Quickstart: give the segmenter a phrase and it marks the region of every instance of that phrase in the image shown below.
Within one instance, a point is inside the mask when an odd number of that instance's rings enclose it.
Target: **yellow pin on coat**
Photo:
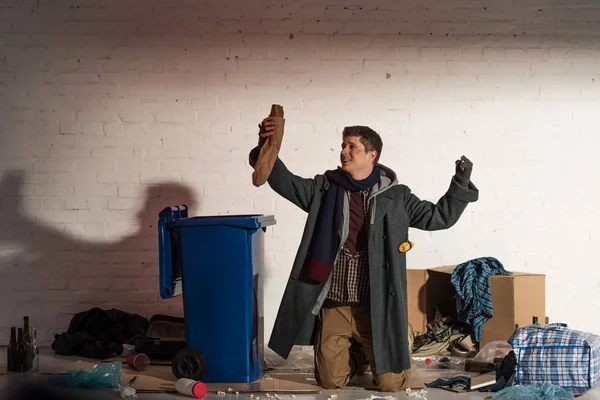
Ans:
[[[404,253],[408,251],[414,247],[414,243],[409,241],[408,241],[400,244],[398,250],[399,248],[399,252]]]

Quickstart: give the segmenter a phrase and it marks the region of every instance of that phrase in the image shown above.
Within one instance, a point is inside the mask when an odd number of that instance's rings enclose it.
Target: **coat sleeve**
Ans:
[[[446,229],[452,227],[459,219],[469,202],[474,202],[478,200],[479,191],[471,181],[468,186],[464,186],[458,183],[454,177],[453,178],[448,191],[440,198],[436,204],[426,200],[421,200],[415,195],[411,191],[408,187],[405,187],[405,195],[404,197],[405,209],[409,217],[409,227],[430,231]]]
[[[317,184],[315,179],[309,178],[302,178],[290,172],[281,160],[277,158],[267,182],[274,191],[294,204],[306,212],[308,212],[312,201],[316,191]],[[255,147],[250,153],[249,160],[250,164],[253,168],[258,158],[259,151],[259,147]]]

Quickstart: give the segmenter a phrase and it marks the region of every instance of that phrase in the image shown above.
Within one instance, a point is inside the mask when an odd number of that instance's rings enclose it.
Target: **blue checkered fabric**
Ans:
[[[451,277],[451,281],[456,291],[456,302],[457,312],[459,320],[468,324],[473,328],[474,340],[481,343],[482,335],[482,328],[484,323],[493,316],[493,310],[491,292],[489,282],[490,277],[496,275],[507,275],[512,273],[506,271],[500,261],[492,257],[482,257],[459,264],[454,270]]]
[[[575,395],[580,395],[597,386],[600,381],[600,337],[592,334],[569,329],[563,324],[551,324],[549,325],[533,325],[517,329],[509,341],[515,352],[517,363],[517,368],[514,383],[519,385],[551,383],[570,391]]]

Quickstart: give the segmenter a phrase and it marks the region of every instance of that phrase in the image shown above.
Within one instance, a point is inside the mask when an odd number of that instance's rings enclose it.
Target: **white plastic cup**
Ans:
[[[206,395],[208,391],[207,385],[205,383],[186,378],[180,378],[176,383],[175,387],[178,393],[188,396],[200,399]]]

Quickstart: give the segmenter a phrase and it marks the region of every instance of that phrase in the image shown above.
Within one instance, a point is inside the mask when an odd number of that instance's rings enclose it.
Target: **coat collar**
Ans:
[[[387,191],[375,197],[372,201],[370,222],[372,224],[379,220],[392,208],[394,203],[394,197]]]

